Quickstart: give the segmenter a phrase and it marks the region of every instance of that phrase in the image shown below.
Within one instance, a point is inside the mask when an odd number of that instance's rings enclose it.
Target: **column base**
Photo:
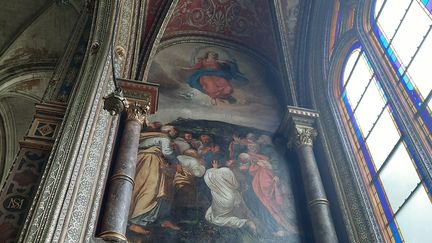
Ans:
[[[99,237],[107,241],[127,241],[127,240],[126,236],[120,233],[111,231],[105,231],[101,233],[100,232]]]

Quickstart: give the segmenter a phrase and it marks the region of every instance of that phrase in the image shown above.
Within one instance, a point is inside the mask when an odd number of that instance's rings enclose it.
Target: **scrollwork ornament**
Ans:
[[[297,148],[301,146],[313,146],[313,142],[315,138],[317,135],[316,130],[313,128],[308,127],[304,127],[302,128],[295,128],[292,135],[291,134],[291,138],[289,141],[288,146],[291,148]]]
[[[137,102],[133,103],[135,104],[130,104],[126,110],[127,114],[127,120],[135,120],[139,122],[140,124],[144,124],[146,117],[149,113],[150,111],[150,107],[149,102],[143,105]]]

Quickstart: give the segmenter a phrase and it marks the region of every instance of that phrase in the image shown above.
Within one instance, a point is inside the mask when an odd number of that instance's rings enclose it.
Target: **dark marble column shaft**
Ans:
[[[140,131],[145,118],[141,108],[135,106],[127,108],[127,118],[124,124],[124,128],[119,146],[118,154],[113,166],[114,166],[113,171],[108,181],[108,190],[107,203],[103,209],[102,214],[101,227],[99,236],[106,240],[113,240],[122,241],[127,240],[125,236],[131,199],[134,184],[134,180],[136,168]]]
[[[299,159],[304,188],[313,229],[314,237],[316,242],[329,243],[339,242],[338,241],[334,226],[330,212],[329,203],[326,196],[319,171],[317,165],[312,147],[311,145],[299,145],[296,149]]]
[[[280,131],[284,132],[288,139],[288,147],[295,150],[298,156],[301,173],[308,209],[313,231],[315,242],[324,243],[337,243],[338,241],[330,210],[329,202],[326,195],[318,167],[313,149],[313,142],[318,134],[314,128],[319,115],[316,111],[299,107],[288,106],[287,114],[285,114],[284,121],[280,127]]]

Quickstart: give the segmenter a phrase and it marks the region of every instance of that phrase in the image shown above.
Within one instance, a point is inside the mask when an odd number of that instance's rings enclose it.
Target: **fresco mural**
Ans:
[[[258,51],[270,59],[273,63],[277,63],[277,59],[275,58],[278,54],[276,47],[277,45],[273,31],[273,25],[270,2],[266,1],[238,0],[179,0],[170,19],[162,38],[163,41],[173,38],[186,35],[193,36],[199,35],[212,36],[223,39],[240,43]]]
[[[127,235],[129,242],[301,242],[301,235],[298,225],[288,166],[270,137],[270,133],[255,129],[214,121],[184,119],[180,118],[166,125],[160,122],[152,122],[141,132],[135,185],[130,210]]]
[[[201,57],[198,57],[197,63],[192,68],[182,68],[188,70],[194,70],[194,72],[188,79],[189,86],[196,89],[209,96],[213,105],[217,105],[220,102],[226,102],[233,104],[237,102],[236,98],[232,95],[234,91],[232,84],[229,82],[232,80],[236,80],[247,84],[249,80],[238,70],[238,66],[235,59],[229,60],[219,60],[217,52],[209,50]]]
[[[262,63],[256,58],[234,49],[200,43],[182,43],[162,48],[156,55],[149,70],[148,81],[160,84],[159,111],[151,119],[167,123],[181,117],[223,121],[235,124],[249,126],[269,131],[275,131],[280,122],[280,107],[271,92],[271,84],[277,82],[269,74]]]

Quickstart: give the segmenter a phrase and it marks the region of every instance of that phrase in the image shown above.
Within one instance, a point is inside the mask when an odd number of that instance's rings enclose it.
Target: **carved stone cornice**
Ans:
[[[132,109],[137,109],[139,110],[133,111],[126,111],[129,112],[140,112],[139,109],[140,109],[146,110],[146,114],[153,114],[156,112],[158,104],[159,86],[158,84],[151,83],[119,78],[117,82],[122,91],[124,96],[127,100],[129,106],[140,106],[141,108],[136,107]]]
[[[136,101],[133,103],[128,105],[126,109],[127,121],[131,120],[138,121],[142,126],[144,123],[147,115],[150,114],[150,100],[146,100],[141,102]]]
[[[316,137],[318,133],[314,127],[316,119],[320,116],[318,114],[316,111],[298,107],[288,106],[287,111],[285,115],[281,125],[278,132],[284,134],[288,141],[288,147],[294,149],[300,146],[313,146],[313,142]]]
[[[156,111],[157,107],[159,85],[146,82],[140,82],[135,80],[121,79],[121,78],[116,80],[119,86],[120,87],[104,98],[104,109],[110,112],[111,115],[117,115],[124,111],[126,114],[126,120],[133,120],[137,121],[141,124],[144,124],[147,115],[152,114]]]

